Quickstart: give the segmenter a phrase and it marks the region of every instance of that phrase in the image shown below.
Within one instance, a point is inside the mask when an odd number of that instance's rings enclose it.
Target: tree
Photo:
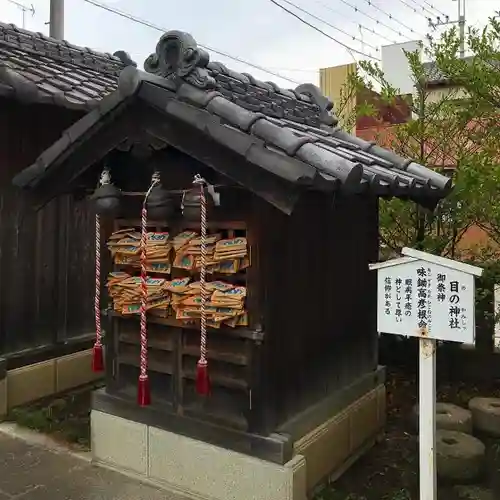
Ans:
[[[433,214],[413,204],[394,199],[382,201],[380,210],[381,240],[388,248],[397,252],[403,246],[412,246],[455,258],[463,236],[472,225],[478,225],[488,231],[494,241],[500,244],[500,207],[498,189],[500,178],[500,167],[497,150],[500,143],[500,127],[498,117],[500,102],[500,24],[492,18],[489,24],[483,31],[470,29],[467,38],[467,47],[473,56],[463,60],[457,56],[460,41],[455,29],[448,31],[437,41],[431,40],[424,50],[429,59],[434,60],[437,70],[454,85],[453,89],[436,97],[428,88],[428,74],[417,53],[407,53],[415,86],[414,96],[406,96],[414,118],[405,123],[382,130],[378,139],[402,156],[412,158],[424,165],[454,176],[455,189]],[[391,87],[385,79],[382,71],[375,63],[363,62],[359,65],[365,74],[364,85],[372,90],[375,81],[380,87],[380,104],[393,103],[399,91]],[[365,107],[362,112],[377,112]]]
[[[478,195],[471,198],[469,210],[475,214],[476,223],[485,230],[496,244],[500,245],[500,196],[498,190],[500,179],[500,159],[498,154],[500,138],[500,23],[497,18],[491,18],[485,29],[470,28],[467,37],[467,45],[471,53],[470,57],[461,59],[456,56],[460,40],[456,30],[449,30],[437,43],[431,42],[430,51],[440,70],[449,80],[457,83],[465,92],[464,98],[456,104],[456,114],[467,129],[469,142],[477,148],[474,164],[465,169],[462,173],[463,181]]]

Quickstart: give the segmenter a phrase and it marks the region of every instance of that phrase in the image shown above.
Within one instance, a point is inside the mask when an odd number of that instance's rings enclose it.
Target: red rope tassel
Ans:
[[[101,285],[100,272],[100,252],[101,248],[100,233],[101,230],[100,225],[100,218],[98,214],[96,214],[95,219],[95,301],[94,305],[95,315],[96,339],[93,349],[92,366],[93,372],[102,372],[104,369],[104,364],[102,342],[101,317],[100,304],[100,289]]]
[[[211,388],[209,376],[208,371],[208,365],[206,360],[202,360],[200,359],[197,364],[196,383],[196,390],[199,395],[207,396],[211,393]]]
[[[103,347],[96,342],[93,347],[92,370],[97,373],[98,372],[102,372],[104,369],[104,364]]]
[[[138,388],[137,401],[140,406],[147,406],[151,404],[151,394],[149,381],[149,377],[146,375],[145,379],[139,376],[138,384]]]

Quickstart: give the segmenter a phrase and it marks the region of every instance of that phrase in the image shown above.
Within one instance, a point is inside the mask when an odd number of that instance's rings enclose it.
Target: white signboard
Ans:
[[[378,333],[419,336],[419,434],[420,500],[436,500],[436,444],[435,433],[436,340],[442,340],[472,343],[474,339],[474,282],[475,276],[481,276],[482,270],[476,267],[411,249],[405,247],[402,251],[403,257],[380,263],[370,265],[370,269],[378,271]]]
[[[474,300],[475,292],[474,276],[481,275],[481,270],[476,267],[411,249],[402,249],[404,257],[377,264],[371,265],[370,269],[376,269],[378,276],[378,332],[432,338],[438,340],[473,343],[475,335]]]
[[[500,349],[500,320],[498,320],[498,316],[500,313],[500,285],[496,284],[494,288],[494,305],[495,319],[494,340],[494,344],[496,349]]]

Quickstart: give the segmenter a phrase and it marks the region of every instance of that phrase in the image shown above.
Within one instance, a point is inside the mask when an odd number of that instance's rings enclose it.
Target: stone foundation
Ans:
[[[90,383],[103,377],[102,373],[95,374],[92,370],[92,350],[90,349],[24,366],[11,370],[6,370],[5,361],[0,360],[0,417],[6,414],[12,408],[22,405]]]
[[[333,480],[338,478],[351,464],[371,447],[379,436],[385,424],[386,403],[385,398],[385,386],[381,384],[341,412],[317,427],[312,431],[294,443],[294,453],[305,458],[307,466],[307,489],[309,493],[317,486],[327,479]]]
[[[294,442],[291,457],[284,463],[277,463],[195,439],[151,425],[134,421],[96,409],[92,410],[92,453],[94,462],[152,483],[174,493],[197,499],[216,500],[305,500],[318,485],[328,478],[336,478],[373,444],[381,432],[385,422],[385,386],[380,384]]]

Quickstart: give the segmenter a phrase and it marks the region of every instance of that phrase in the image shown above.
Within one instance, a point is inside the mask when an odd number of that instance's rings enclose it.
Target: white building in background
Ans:
[[[396,89],[399,89],[400,94],[414,94],[415,83],[412,75],[412,71],[406,53],[411,52],[418,52],[421,59],[422,55],[422,42],[418,40],[388,45],[381,47],[381,67],[384,73],[386,79],[389,84]]]
[[[406,53],[419,52],[420,61],[422,58],[422,42],[417,40],[399,43],[383,46],[381,48],[381,65],[386,81],[394,88],[399,90],[399,94],[404,95],[410,94],[415,97],[416,88],[411,68]],[[412,118],[417,119],[416,114]]]

